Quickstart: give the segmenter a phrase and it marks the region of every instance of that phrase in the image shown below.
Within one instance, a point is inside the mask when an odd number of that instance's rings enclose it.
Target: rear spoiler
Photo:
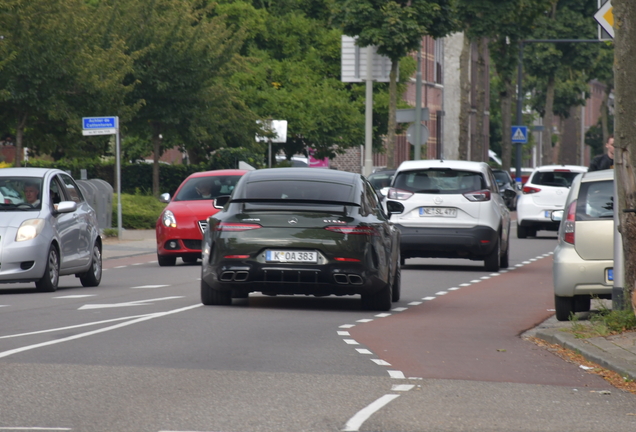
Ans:
[[[294,211],[323,211],[325,206],[341,207],[341,210],[329,210],[333,212],[341,213],[347,215],[347,207],[351,206],[360,207],[360,204],[352,202],[329,200],[292,199],[249,199],[243,198],[241,199],[232,199],[229,203],[239,203],[243,204],[243,210],[248,211],[252,210],[265,211],[286,211],[291,209],[285,207],[295,204],[300,204],[293,207]]]

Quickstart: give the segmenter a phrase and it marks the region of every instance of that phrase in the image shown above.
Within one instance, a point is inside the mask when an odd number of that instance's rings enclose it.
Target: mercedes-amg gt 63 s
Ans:
[[[400,296],[400,233],[388,219],[371,184],[359,174],[311,168],[276,168],[250,171],[241,178],[230,196],[226,197],[223,209],[209,218],[202,246],[201,298],[204,305],[230,305],[233,298],[245,298],[253,291],[267,295],[360,295],[363,309],[389,311],[392,302],[398,301]],[[217,205],[223,201],[220,196]]]

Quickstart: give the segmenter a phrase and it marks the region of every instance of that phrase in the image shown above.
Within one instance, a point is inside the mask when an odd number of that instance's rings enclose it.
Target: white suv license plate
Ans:
[[[431,207],[421,207],[419,210],[420,217],[447,217],[452,218],[457,217],[457,208]]]
[[[266,262],[275,262],[310,263],[317,263],[317,252],[307,251],[282,251],[266,250]]]

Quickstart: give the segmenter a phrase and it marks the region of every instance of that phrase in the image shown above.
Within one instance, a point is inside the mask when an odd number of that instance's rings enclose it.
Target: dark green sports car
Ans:
[[[201,298],[204,305],[230,305],[233,298],[246,298],[250,292],[260,292],[266,295],[361,295],[363,309],[389,311],[392,302],[398,301],[400,296],[400,232],[389,221],[371,184],[359,174],[317,168],[277,168],[250,171],[241,178],[221,211],[209,218],[202,246]]]

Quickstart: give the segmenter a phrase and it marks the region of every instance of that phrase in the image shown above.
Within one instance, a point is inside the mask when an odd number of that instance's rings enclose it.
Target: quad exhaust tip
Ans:
[[[225,271],[219,276],[220,281],[225,282],[230,282],[234,281],[239,282],[243,282],[247,281],[249,275],[249,271]]]
[[[362,277],[356,274],[348,274],[338,273],[333,275],[336,283],[344,285],[362,285],[363,281]]]

